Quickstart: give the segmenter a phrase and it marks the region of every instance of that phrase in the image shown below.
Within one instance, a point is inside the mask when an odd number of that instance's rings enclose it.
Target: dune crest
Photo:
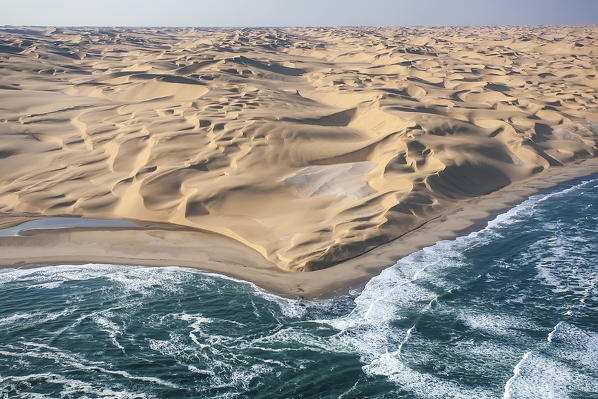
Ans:
[[[284,271],[309,271],[328,267],[391,241],[470,200],[598,154],[598,29],[594,27],[509,27],[501,28],[381,28],[206,29],[0,28],[0,212],[132,219],[181,225],[225,235],[248,246]]]

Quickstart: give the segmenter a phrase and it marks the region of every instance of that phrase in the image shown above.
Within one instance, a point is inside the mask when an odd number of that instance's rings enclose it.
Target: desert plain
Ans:
[[[0,237],[0,264],[7,266],[67,262],[98,262],[140,265],[179,265],[211,270],[248,280],[278,293],[306,296],[326,295],[363,281],[407,254],[441,239],[453,237],[493,213],[558,182],[598,172],[598,26],[559,27],[381,28],[253,28],[249,29],[4,27],[0,29],[0,228],[43,217],[65,216],[136,221],[140,229],[63,229],[32,231],[17,237]]]

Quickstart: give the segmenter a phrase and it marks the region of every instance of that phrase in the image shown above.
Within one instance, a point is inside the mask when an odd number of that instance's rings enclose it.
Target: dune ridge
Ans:
[[[598,152],[598,27],[580,27],[206,29],[0,28],[0,212],[132,219],[185,226],[225,235],[251,248],[283,271],[311,271],[325,268],[369,251],[477,198],[578,161],[594,157]]]

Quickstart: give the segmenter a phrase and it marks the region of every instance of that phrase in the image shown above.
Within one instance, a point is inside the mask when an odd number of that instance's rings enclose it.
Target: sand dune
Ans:
[[[598,154],[598,32],[596,27],[510,27],[504,28],[368,29],[89,29],[3,28],[0,32],[0,212],[132,219],[177,224],[227,236],[253,249],[284,271],[306,271],[324,268],[356,256],[392,240],[476,198],[544,174],[551,170]]]

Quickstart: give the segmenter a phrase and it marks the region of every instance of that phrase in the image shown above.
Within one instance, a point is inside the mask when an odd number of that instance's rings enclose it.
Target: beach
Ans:
[[[15,237],[0,237],[0,264],[7,267],[67,263],[93,263],[193,267],[239,278],[281,295],[309,298],[334,296],[359,286],[406,255],[476,227],[496,212],[510,207],[542,189],[598,171],[597,27],[201,29],[37,28],[0,28],[0,97],[0,229],[38,218],[66,216],[134,221],[142,228],[85,228],[32,230]]]

